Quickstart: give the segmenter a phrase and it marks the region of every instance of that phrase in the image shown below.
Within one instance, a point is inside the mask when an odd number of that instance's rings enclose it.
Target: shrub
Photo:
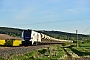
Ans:
[[[43,54],[48,50],[46,49],[41,49],[43,50],[38,50],[39,53]]]
[[[62,44],[62,46],[66,46],[72,44],[71,42],[66,42]]]
[[[5,46],[13,46],[13,39],[6,39],[5,42]]]

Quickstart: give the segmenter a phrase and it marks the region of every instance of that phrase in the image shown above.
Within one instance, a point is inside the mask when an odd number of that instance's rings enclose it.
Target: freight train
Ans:
[[[74,41],[68,40],[62,40],[51,37],[41,33],[39,33],[33,30],[28,30],[30,29],[26,30],[23,30],[22,35],[22,45],[37,45],[44,41],[47,42],[72,42]]]
[[[35,45],[42,44],[46,44],[51,43],[49,44],[54,43],[54,44],[56,43],[60,43],[64,42],[62,43],[67,42],[74,42],[71,40],[62,40],[54,38],[39,32],[34,31],[34,30],[29,29],[27,30],[23,30],[22,33],[22,38],[11,37],[11,36],[3,34],[0,34],[0,45],[11,46],[19,46],[24,45],[22,46]]]

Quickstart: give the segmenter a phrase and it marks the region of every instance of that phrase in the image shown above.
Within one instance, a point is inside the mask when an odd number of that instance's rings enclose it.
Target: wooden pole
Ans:
[[[76,30],[76,45],[78,48],[78,30]]]

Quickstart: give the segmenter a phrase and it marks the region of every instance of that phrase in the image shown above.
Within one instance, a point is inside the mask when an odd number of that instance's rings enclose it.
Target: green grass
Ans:
[[[52,46],[45,48],[37,50],[24,54],[16,56],[11,56],[13,57],[8,58],[8,60],[58,60],[60,58],[64,57],[65,54],[62,48],[61,49],[61,45],[52,45]],[[2,58],[2,60],[3,60],[3,59]],[[6,60],[7,60],[7,59],[6,58]]]
[[[7,59],[10,60],[27,60],[36,58],[37,54],[38,56],[38,51],[33,51],[31,52],[17,56],[12,56],[14,57]]]
[[[0,56],[0,60],[6,60],[6,59]]]
[[[79,44],[80,47],[86,47],[84,48],[89,47],[90,47],[90,43],[86,43],[82,44]]]
[[[40,58],[37,59],[51,60],[54,60],[52,59],[57,60],[58,60],[58,59],[63,57],[65,53],[64,52],[60,45],[57,45],[49,47],[47,49],[43,49],[40,51],[39,49],[39,51],[42,55],[41,54]],[[42,52],[43,51],[45,52]]]
[[[85,43],[83,44],[79,44],[79,47],[74,47],[70,48],[72,51],[80,56],[90,56],[90,43]]]

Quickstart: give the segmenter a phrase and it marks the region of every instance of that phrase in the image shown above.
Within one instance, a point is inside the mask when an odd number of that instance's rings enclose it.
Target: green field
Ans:
[[[74,47],[70,48],[73,52],[80,56],[90,56],[90,43],[84,43],[82,44],[83,43],[79,44],[79,47]]]

